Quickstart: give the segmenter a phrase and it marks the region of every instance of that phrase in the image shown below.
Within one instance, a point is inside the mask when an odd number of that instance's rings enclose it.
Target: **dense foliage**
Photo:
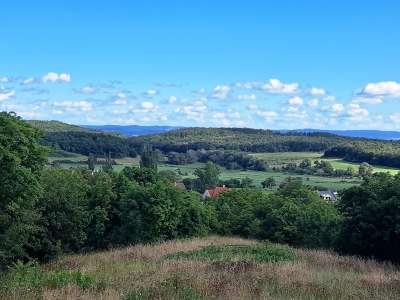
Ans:
[[[8,263],[16,259],[29,257],[30,246],[32,243],[32,237],[39,229],[36,225],[39,215],[35,209],[37,202],[41,195],[41,189],[38,177],[45,161],[44,156],[44,149],[38,143],[39,134],[37,130],[32,128],[18,117],[13,114],[0,112],[0,266]]]
[[[360,186],[351,188],[345,191],[339,204],[340,209],[344,217],[344,221],[339,245],[341,250],[346,253],[355,254],[365,256],[373,256],[379,259],[389,259],[400,263],[400,175],[394,176],[388,174],[380,173],[366,179],[364,183]]]
[[[110,153],[113,158],[127,157],[128,156],[135,157],[137,153],[136,149],[128,146],[126,139],[118,136],[102,133],[81,132],[75,131],[71,131],[67,132],[47,132],[41,141],[44,145],[70,152],[79,153],[79,154],[88,155],[92,154],[99,157],[104,157]]]

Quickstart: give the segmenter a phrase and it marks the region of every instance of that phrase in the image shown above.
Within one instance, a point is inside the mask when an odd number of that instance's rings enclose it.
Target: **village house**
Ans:
[[[225,185],[221,186],[223,187],[216,187],[213,189],[206,189],[202,196],[203,199],[211,198],[213,199],[218,197],[221,193],[226,192],[230,190],[229,188],[225,187]]]
[[[338,194],[339,193],[328,190],[326,191],[318,191],[318,193],[319,197],[327,201],[336,202],[338,198]]]

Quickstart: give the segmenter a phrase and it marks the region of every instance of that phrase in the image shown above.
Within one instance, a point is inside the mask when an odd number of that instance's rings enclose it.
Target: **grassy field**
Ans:
[[[256,185],[260,186],[262,181],[269,177],[273,177],[278,184],[280,183],[288,177],[299,177],[303,178],[304,183],[316,187],[322,187],[334,190],[342,190],[358,184],[362,181],[358,179],[348,179],[328,177],[305,175],[295,175],[282,172],[272,171],[253,171],[249,170],[245,171],[239,170],[228,170],[224,168],[221,168],[221,174],[220,178],[224,180],[235,178],[241,179],[247,177],[251,178]],[[193,173],[195,169],[205,165],[200,163],[194,163],[196,164],[191,164],[179,166],[174,165],[162,164],[158,165],[160,170],[172,170],[184,175],[182,176],[192,178],[194,177]]]
[[[0,279],[0,299],[106,299],[110,300],[117,299],[131,300],[136,299],[400,299],[400,271],[396,266],[350,257],[343,257],[331,252],[295,249],[286,246],[236,238],[209,237],[165,242],[153,245],[140,245],[103,252],[66,256],[46,265],[18,265]]]
[[[268,177],[273,177],[278,184],[290,176],[302,177],[305,184],[317,187],[335,190],[340,190],[348,188],[361,182],[359,179],[350,179],[334,178],[317,176],[295,175],[282,172],[272,171],[256,171],[228,170],[224,168],[221,168],[221,174],[220,178],[224,180],[235,178],[241,179],[247,177],[251,178],[256,185],[260,186],[262,181],[263,181]],[[184,165],[171,165],[163,163],[160,163],[158,169],[161,170],[172,170],[182,175],[182,178],[194,178],[194,170],[204,166],[204,163],[199,163]],[[64,168],[74,168],[78,167],[87,168],[87,163],[78,163],[87,160],[86,156],[75,154],[66,154],[66,157],[49,157],[49,161],[52,162],[59,160],[70,160],[72,163],[60,163],[60,166]],[[116,159],[117,165],[114,166],[114,170],[120,171],[125,167],[139,164],[139,158],[123,158],[121,159]],[[301,161],[302,154],[298,153],[290,153],[292,158]],[[307,155],[309,158],[313,156],[316,157],[314,153],[303,153],[303,155]],[[286,161],[284,154],[279,153],[284,161]],[[97,165],[97,169],[101,169],[101,165]]]
[[[341,169],[345,170],[350,167],[357,171],[360,164],[356,163],[347,162],[341,159],[326,159],[322,158],[323,153],[309,152],[283,152],[279,153],[254,153],[250,155],[255,157],[266,161],[270,167],[279,167],[284,164],[293,163],[299,164],[303,159],[309,159],[312,161],[318,160],[322,160],[329,161],[335,169]],[[377,166],[373,166],[374,172],[388,172],[394,175],[398,173],[400,170],[398,169],[387,167]]]

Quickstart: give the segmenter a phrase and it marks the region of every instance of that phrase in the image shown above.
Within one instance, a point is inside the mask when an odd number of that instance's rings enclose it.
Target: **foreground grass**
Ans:
[[[17,265],[11,272],[1,278],[0,299],[189,299],[400,299],[400,271],[395,266],[349,257],[342,257],[326,251],[298,250],[285,246],[236,238],[207,237],[188,240],[171,241],[154,245],[141,245],[103,252],[88,254],[66,256],[50,264],[42,266]]]

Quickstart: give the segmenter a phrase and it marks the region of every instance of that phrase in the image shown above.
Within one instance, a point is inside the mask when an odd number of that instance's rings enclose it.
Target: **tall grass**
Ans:
[[[284,246],[235,238],[209,237],[186,240],[171,241],[153,245],[140,245],[96,253],[66,256],[50,264],[44,266],[19,264],[2,277],[5,281],[0,291],[1,299],[168,299],[400,299],[400,271],[396,266],[353,257],[344,257],[328,251],[300,250]]]

